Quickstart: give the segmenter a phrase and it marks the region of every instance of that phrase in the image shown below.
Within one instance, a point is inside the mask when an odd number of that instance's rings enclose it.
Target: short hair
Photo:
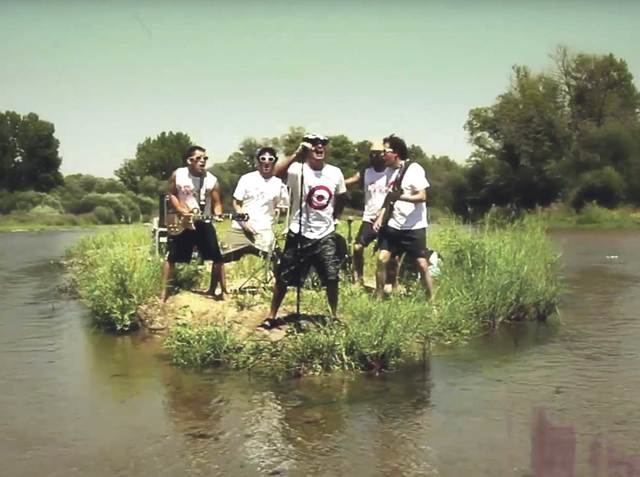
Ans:
[[[401,160],[406,160],[408,156],[408,149],[406,144],[404,140],[394,134],[391,134],[383,139],[383,143],[387,143],[394,152],[399,155]]]
[[[187,159],[191,157],[196,151],[206,152],[206,150],[202,147],[198,145],[191,145],[186,151],[183,155],[183,162],[185,162],[186,164]]]
[[[274,147],[268,146],[260,146],[256,151],[255,158],[257,159],[263,154],[268,152],[276,158],[277,161],[278,157],[277,152]]]

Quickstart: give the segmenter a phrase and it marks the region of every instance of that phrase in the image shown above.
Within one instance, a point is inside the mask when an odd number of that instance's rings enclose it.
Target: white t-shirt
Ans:
[[[330,164],[325,164],[321,170],[314,170],[305,163],[302,167],[303,175],[303,180],[302,235],[310,239],[319,239],[325,237],[335,230],[334,214],[335,196],[346,193],[344,177],[340,169]],[[297,162],[289,166],[287,173],[287,184],[291,192],[291,216],[289,230],[294,233],[298,233],[299,216],[300,210],[299,204],[300,194],[300,178],[301,164]]]
[[[274,221],[276,208],[283,202],[286,203],[288,193],[281,179],[275,176],[265,179],[258,171],[254,171],[241,176],[233,194],[233,198],[243,203],[243,211],[249,215],[248,223],[257,232],[270,231]],[[231,224],[233,229],[241,229],[240,224],[235,221]]]
[[[414,203],[403,201],[396,201],[392,215],[388,223],[389,227],[399,230],[412,230],[425,228],[428,226],[426,215],[426,202]],[[403,194],[412,194],[430,187],[424,168],[419,164],[415,162],[411,162],[402,180],[401,188]],[[401,168],[394,171],[389,184],[389,191],[391,189],[401,170]]]
[[[205,205],[203,215],[212,215],[211,200],[211,192],[217,183],[217,179],[214,175],[207,171],[201,188],[200,187],[201,176],[195,176],[189,173],[188,167],[176,168],[176,186],[179,200],[186,205],[191,210],[195,208],[200,209],[199,204],[200,200],[205,200]],[[198,198],[198,189],[200,189],[200,195]]]
[[[365,222],[373,223],[378,213],[382,206],[389,189],[388,185],[394,171],[389,168],[385,168],[382,172],[377,172],[373,167],[368,167],[363,171],[364,209],[362,220]]]

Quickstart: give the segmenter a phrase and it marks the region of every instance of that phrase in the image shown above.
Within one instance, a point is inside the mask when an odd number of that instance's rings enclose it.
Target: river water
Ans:
[[[566,282],[558,324],[530,324],[514,327],[466,346],[433,356],[426,366],[378,377],[339,376],[275,382],[240,373],[209,372],[204,374],[175,369],[167,362],[157,338],[136,336],[115,337],[93,330],[84,306],[60,293],[62,269],[53,262],[86,231],[0,234],[0,476],[205,476],[302,475],[351,476],[415,475],[453,476],[640,475],[640,409],[638,395],[640,391],[640,232],[554,232],[553,239],[563,255],[563,272]]]

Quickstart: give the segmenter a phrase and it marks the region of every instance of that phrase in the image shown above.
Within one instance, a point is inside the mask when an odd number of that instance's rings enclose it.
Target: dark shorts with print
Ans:
[[[377,233],[373,228],[373,224],[369,222],[364,222],[364,220],[361,224],[356,237],[356,243],[366,247],[379,237]]]
[[[194,247],[196,247],[200,255],[203,260],[211,260],[217,263],[222,262],[222,257],[217,238],[215,229],[211,223],[199,221],[195,223],[196,230],[185,230],[180,234],[169,239],[168,248],[169,251],[167,260],[172,263],[190,263]]]
[[[324,286],[329,282],[339,280],[340,259],[337,252],[335,232],[321,239],[309,239],[301,236],[300,250],[298,250],[298,236],[290,231],[287,236],[283,253],[276,270],[276,282],[285,286],[296,286],[303,283],[307,276],[312,265]]]
[[[382,229],[379,234],[377,246],[378,250],[386,250],[391,252],[392,256],[399,256],[406,252],[407,258],[428,258],[429,254],[426,241],[426,228],[411,230],[399,230],[387,226]]]

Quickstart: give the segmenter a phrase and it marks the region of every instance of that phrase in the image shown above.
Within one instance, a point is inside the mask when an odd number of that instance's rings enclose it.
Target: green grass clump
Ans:
[[[474,231],[461,227],[452,227],[440,230],[436,238],[437,248],[443,256],[444,272],[438,279],[438,312],[444,322],[439,324],[438,328],[442,333],[449,324],[467,334],[472,334],[481,327],[488,326],[494,328],[504,321],[544,318],[555,310],[559,297],[558,256],[546,234],[544,224],[534,218],[526,218],[520,221],[499,228],[490,226]],[[466,327],[459,324],[470,323]]]
[[[242,351],[242,345],[230,328],[225,325],[209,324],[196,327],[184,322],[174,326],[165,341],[165,347],[171,352],[172,362],[179,366],[199,368],[231,363],[233,358]]]
[[[100,326],[120,332],[129,330],[137,327],[136,311],[138,306],[159,292],[161,277],[161,262],[152,256],[148,231],[140,227],[130,227],[99,233],[84,238],[69,252],[74,285],[83,301],[87,304],[93,315],[95,320]]]
[[[511,223],[496,225],[489,221],[479,229],[454,224],[438,227],[429,233],[429,246],[438,251],[442,260],[436,282],[436,298],[429,302],[418,283],[402,283],[406,291],[381,301],[374,299],[370,293],[343,281],[341,285],[337,323],[325,318],[328,312],[324,290],[303,289],[301,311],[308,317],[303,322],[289,327],[285,338],[275,342],[255,336],[243,340],[230,324],[211,324],[183,323],[172,328],[165,343],[175,363],[182,366],[201,367],[220,365],[281,375],[302,375],[344,370],[380,371],[395,368],[422,355],[431,344],[460,343],[495,328],[505,321],[544,319],[552,314],[557,306],[561,287],[558,274],[559,257],[545,231],[545,221],[534,217],[526,217]],[[124,228],[97,234],[80,241],[71,254],[77,288],[100,324],[121,331],[135,328],[137,307],[159,292],[162,261],[153,252],[148,231],[140,227]],[[208,283],[208,270],[194,264],[181,269],[177,281],[183,288]],[[270,300],[270,292],[235,297],[245,310]],[[247,257],[229,270],[229,277],[244,277],[257,263],[253,257]],[[291,307],[296,295],[292,288],[283,306]],[[373,271],[370,257],[368,271]]]

